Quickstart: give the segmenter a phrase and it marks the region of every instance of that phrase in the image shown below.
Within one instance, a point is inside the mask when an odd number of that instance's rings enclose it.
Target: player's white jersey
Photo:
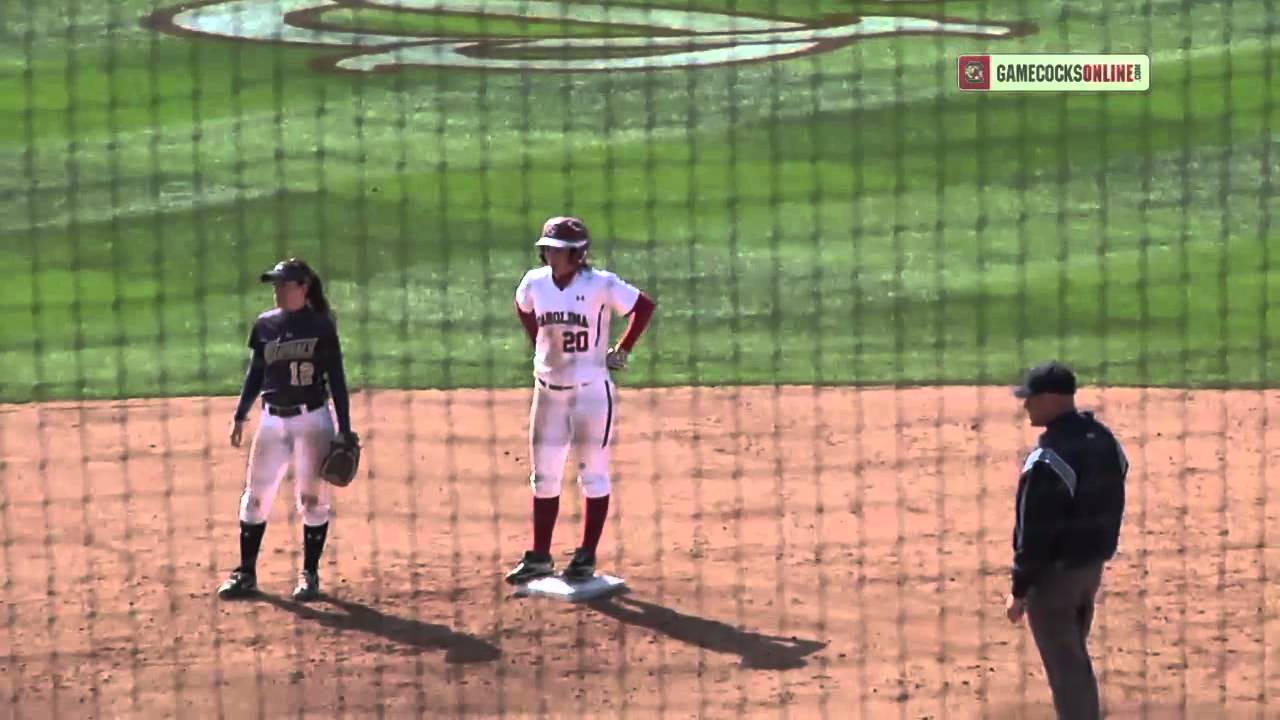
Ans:
[[[516,304],[524,312],[534,314],[538,324],[533,371],[535,376],[550,384],[568,386],[607,378],[606,357],[610,335],[610,324],[613,313],[624,315],[632,311],[640,294],[639,290],[608,271],[583,267],[579,270],[569,285],[562,290],[555,284],[549,265],[528,271],[518,285],[515,295]]]

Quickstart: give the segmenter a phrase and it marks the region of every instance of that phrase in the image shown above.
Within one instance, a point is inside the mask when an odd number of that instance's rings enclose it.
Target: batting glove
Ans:
[[[621,370],[625,369],[628,356],[628,352],[620,348],[613,348],[608,351],[606,358],[606,364],[609,369],[614,370]]]

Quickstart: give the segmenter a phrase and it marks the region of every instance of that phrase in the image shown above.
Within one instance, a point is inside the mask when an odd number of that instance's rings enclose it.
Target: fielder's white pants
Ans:
[[[241,497],[240,518],[244,523],[257,524],[266,522],[283,477],[292,465],[294,480],[294,501],[305,525],[318,526],[328,522],[331,504],[330,485],[319,476],[319,468],[336,434],[327,404],[315,410],[291,417],[282,418],[263,411],[252,445],[245,489]]]
[[[560,496],[566,461],[571,449],[578,464],[577,479],[582,492],[588,498],[602,497],[610,493],[610,445],[614,430],[614,401],[612,383],[605,378],[567,390],[554,390],[535,382],[530,418],[530,456],[532,460],[531,485],[536,498],[551,498]]]

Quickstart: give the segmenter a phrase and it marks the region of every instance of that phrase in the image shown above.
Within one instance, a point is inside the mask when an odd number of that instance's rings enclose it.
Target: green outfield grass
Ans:
[[[506,35],[530,37],[598,37],[646,35],[651,33],[633,28],[602,23],[576,22],[566,18],[562,21],[544,21],[499,17],[478,18],[473,16],[452,14],[408,14],[380,8],[354,8],[336,7],[322,15],[324,23],[328,26],[358,31],[429,36],[472,37],[488,37],[496,35]]]
[[[0,400],[236,392],[242,375],[248,326],[271,297],[255,275],[283,254],[304,254],[323,272],[338,309],[353,383],[360,387],[511,386],[528,382],[529,351],[510,307],[515,284],[535,259],[532,244],[543,217],[568,211],[584,217],[596,236],[595,260],[653,293],[660,311],[624,379],[625,384],[1010,382],[1023,364],[1052,354],[1074,361],[1090,382],[1193,386],[1272,386],[1280,375],[1280,312],[1280,233],[1274,223],[1280,162],[1275,2],[1084,1],[947,3],[947,16],[1036,24],[1037,32],[1012,41],[916,36],[873,40],[798,59],[686,71],[562,74],[413,69],[397,74],[323,74],[306,64],[327,51],[160,35],[140,26],[150,2],[83,0],[70,12],[32,3],[0,9],[0,114],[13,121],[0,123],[0,310]],[[955,91],[955,55],[978,51],[1149,52],[1154,89],[1147,95],[973,96]],[[416,32],[600,33],[593,26],[423,15]],[[850,14],[848,2],[682,2],[678,6],[804,19]],[[342,10],[326,13],[327,21],[373,31],[397,18]],[[901,12],[936,16],[935,5],[910,3]]]

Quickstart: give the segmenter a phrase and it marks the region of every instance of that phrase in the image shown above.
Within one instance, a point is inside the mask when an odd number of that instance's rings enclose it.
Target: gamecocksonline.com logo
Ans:
[[[654,70],[716,66],[780,59],[836,49],[859,40],[900,35],[943,35],[993,39],[1012,38],[1035,31],[1031,25],[903,15],[874,15],[808,20],[753,16],[686,9],[564,2],[549,0],[216,0],[167,8],[148,15],[143,24],[158,31],[179,35],[333,49],[310,63],[317,70],[375,72],[412,67],[555,72]],[[606,36],[529,37],[516,35],[424,34],[400,26],[393,32],[356,29],[325,17],[334,10],[401,13],[419,19],[423,16],[470,16],[545,23],[565,22],[615,28]]]

